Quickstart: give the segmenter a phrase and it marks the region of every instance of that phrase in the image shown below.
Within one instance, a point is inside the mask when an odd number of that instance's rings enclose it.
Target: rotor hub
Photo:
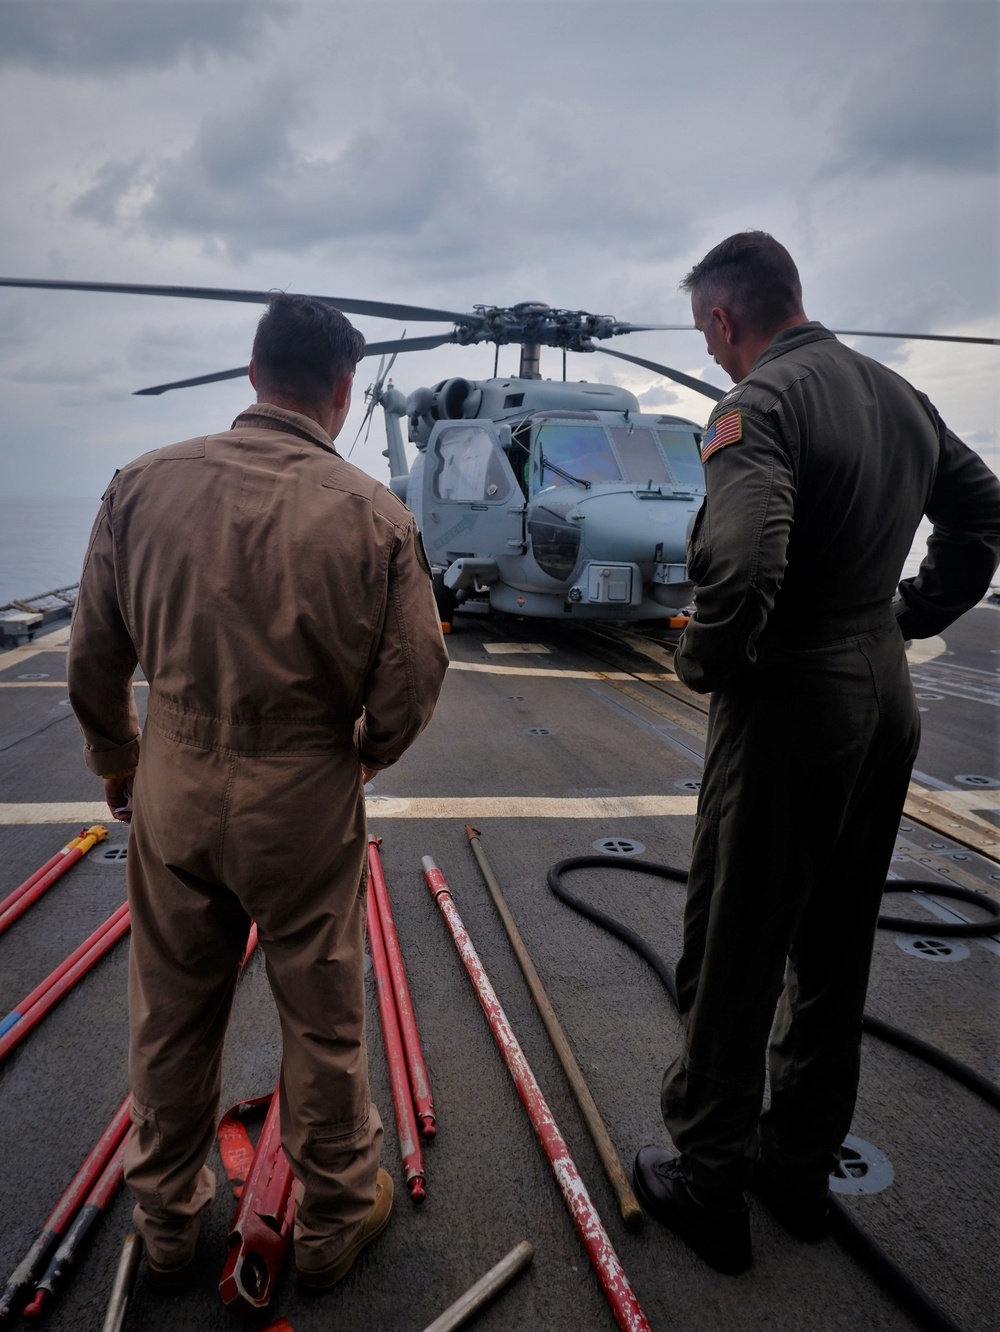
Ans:
[[[618,329],[617,321],[610,316],[594,315],[587,312],[555,309],[542,302],[523,302],[511,307],[476,305],[475,310],[483,321],[476,329],[466,325],[457,325],[456,340],[460,342],[486,341],[498,344],[519,343],[553,347],[582,352],[593,351],[592,339],[612,337]]]

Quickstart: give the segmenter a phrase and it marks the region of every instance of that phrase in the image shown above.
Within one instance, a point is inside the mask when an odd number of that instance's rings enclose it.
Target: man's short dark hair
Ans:
[[[253,345],[253,356],[259,387],[299,402],[312,403],[321,400],[339,379],[352,371],[365,352],[365,338],[338,309],[316,298],[277,291],[270,294],[267,307],[259,321]]]
[[[798,270],[788,251],[767,232],[749,230],[728,237],[712,249],[682,280],[680,287],[697,299],[732,310],[756,331],[768,331],[801,311],[802,293]]]

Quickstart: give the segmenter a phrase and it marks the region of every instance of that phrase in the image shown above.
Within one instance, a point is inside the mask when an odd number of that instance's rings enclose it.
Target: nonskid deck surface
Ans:
[[[459,616],[449,644],[453,664],[435,720],[409,756],[376,780],[369,802],[370,830],[378,835],[433,1087],[440,1133],[425,1150],[427,1200],[417,1208],[404,1189],[372,976],[368,976],[372,1092],[386,1123],[384,1158],[398,1189],[393,1223],[334,1293],[307,1300],[285,1275],[271,1308],[295,1329],[422,1329],[522,1238],[536,1246],[534,1264],[475,1324],[485,1329],[611,1329],[614,1322],[450,938],[423,882],[421,856],[431,854],[441,869],[653,1329],[911,1329],[917,1324],[831,1239],[811,1247],[792,1241],[752,1199],[755,1266],[741,1278],[720,1277],[651,1220],[633,1235],[620,1222],[614,1199],[470,853],[462,825],[473,821],[626,1167],[644,1143],[665,1140],[658,1105],[660,1072],[679,1047],[678,1021],[655,976],[630,950],[556,902],[545,885],[548,866],[612,840],[642,842],[646,859],[687,865],[706,720],[670,679],[669,651],[634,636],[569,634],[560,626]],[[867,1038],[854,1132],[889,1156],[895,1177],[888,1189],[847,1200],[854,1213],[966,1332],[990,1328],[997,1276],[995,1187],[1000,1156],[1000,1117],[971,1093],[888,1045]],[[0,1280],[5,1280],[126,1091],[125,944],[119,945],[0,1067],[2,1138]],[[905,819],[893,872],[975,885],[998,898],[1000,866],[941,829],[949,807],[996,827],[996,787],[963,785],[960,776],[997,779],[996,715],[1000,611],[984,606],[963,619],[913,667],[926,728],[917,770],[943,812],[935,827]],[[65,628],[0,658],[0,899],[99,812],[99,784],[82,767],[79,734],[65,704]],[[893,933],[879,932],[868,1010],[934,1043],[996,1081],[1000,1075],[995,1029],[1000,942],[968,940],[945,962],[902,950]],[[125,828],[110,823],[110,836],[0,938],[0,1012],[6,1012],[123,901]],[[230,1329],[240,1325],[216,1294],[232,1204],[217,1156],[218,1196],[206,1219],[196,1288],[172,1300],[154,1296],[139,1278],[126,1327],[134,1329]],[[260,957],[241,981],[226,1055],[223,1105],[270,1090],[277,1074],[281,1043]],[[638,931],[674,963],[680,946],[682,888],[617,871],[578,874],[570,886]],[[125,1193],[117,1199],[46,1325],[77,1332],[100,1328],[130,1210]],[[891,901],[930,936],[937,908]]]

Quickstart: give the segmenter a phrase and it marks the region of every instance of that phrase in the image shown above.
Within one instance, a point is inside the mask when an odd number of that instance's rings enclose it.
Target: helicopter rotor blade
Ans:
[[[158,395],[171,390],[239,378],[247,376],[249,367],[244,366],[224,371],[200,376],[149,387],[133,392],[133,396],[147,396]]]
[[[891,338],[906,340],[921,340],[970,344],[991,345],[1000,345],[1000,338],[983,337],[959,335],[939,335],[923,333],[906,333],[863,330],[852,330],[832,329],[829,331],[839,336],[853,336]]]
[[[595,351],[630,362],[665,376],[716,401],[722,399],[727,391],[655,362],[603,347],[594,347]]]
[[[0,278],[0,286],[58,290],[92,291],[108,293],[165,296],[222,301],[266,304],[271,293],[266,291],[175,285],[159,285],[32,279]],[[342,298],[317,294],[314,298],[349,314],[365,314],[380,318],[422,321],[446,321],[479,327],[484,321],[480,314],[473,312],[462,313],[396,303]]]
[[[365,426],[370,424],[376,404],[376,396],[373,394],[369,400],[367,407],[354,439],[346,456],[350,458]],[[368,436],[367,431],[365,437],[367,442]]]
[[[239,378],[247,375],[249,368],[246,366],[149,387],[134,391],[134,396],[146,396],[159,395],[168,391]],[[396,353],[401,350],[421,350],[430,349],[456,340],[454,332],[440,335],[430,335],[424,338],[391,340],[386,342],[367,344],[366,356],[391,352]]]
[[[365,355],[369,356],[378,353],[425,350],[431,349],[447,343],[453,343],[458,341],[453,331],[445,334],[429,335],[419,338],[402,338],[367,344]]]
[[[675,324],[644,324],[616,323],[614,327],[614,334],[625,334],[652,331],[694,331],[696,327],[692,324],[679,325]]]

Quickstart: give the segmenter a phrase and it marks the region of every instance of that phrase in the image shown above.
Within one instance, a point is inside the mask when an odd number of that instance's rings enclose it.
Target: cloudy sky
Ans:
[[[807,313],[833,327],[998,335],[997,5],[976,0],[739,0],[411,0],[407,3],[146,0],[133,3],[0,0],[1,275],[304,291],[458,309],[532,299],[638,322],[686,322],[690,314],[678,280],[722,236],[750,226],[770,230],[788,245],[801,267]],[[244,381],[153,397],[130,396],[141,386],[246,364],[257,307],[142,297],[4,290],[0,292],[0,492],[99,495],[116,467],[147,448],[226,426],[252,396]],[[927,390],[953,428],[997,466],[999,348],[853,339]],[[570,356],[568,377],[626,384],[647,404],[704,420],[709,400],[604,356]],[[493,350],[449,348],[398,358],[393,378],[405,392],[449,375],[490,375]],[[646,333],[616,346],[725,385],[695,333]],[[344,448],[354,436],[375,366],[363,361]],[[382,476],[378,427],[353,460]],[[369,339],[399,336],[401,324],[356,317]],[[500,370],[515,373],[517,349],[505,348]],[[558,353],[548,352],[542,374],[560,375]]]

